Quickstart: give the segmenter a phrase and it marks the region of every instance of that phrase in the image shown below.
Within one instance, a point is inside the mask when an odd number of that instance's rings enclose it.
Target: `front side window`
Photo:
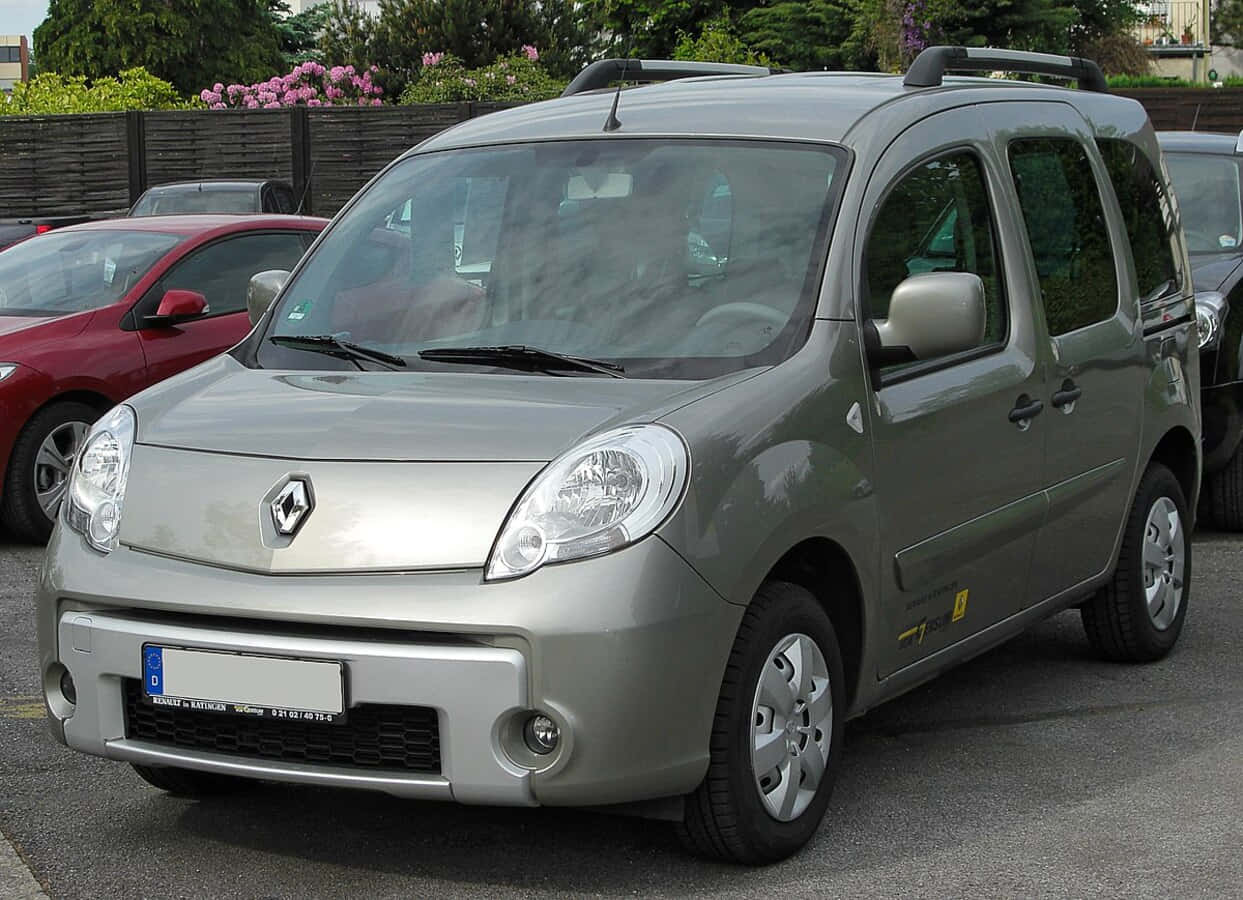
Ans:
[[[0,252],[0,315],[55,316],[97,309],[119,301],[148,273],[153,266],[182,240],[182,236],[138,231],[87,230],[54,232],[29,239]]]
[[[1010,163],[1037,272],[1050,336],[1057,336],[1111,318],[1118,309],[1118,284],[1105,215],[1096,181],[1085,149],[1077,140],[1056,138],[1017,139],[1008,146]]]
[[[987,321],[984,344],[1003,344],[1008,329],[1000,260],[983,170],[975,154],[960,151],[923,163],[903,177],[889,193],[871,227],[866,249],[868,316],[877,319],[887,318],[890,299],[895,288],[908,277],[938,271],[966,272],[979,276],[984,286]]]
[[[1125,222],[1137,275],[1137,284],[1141,300],[1157,298],[1179,288],[1180,280],[1174,256],[1174,242],[1177,225],[1160,178],[1147,156],[1134,143],[1119,139],[1098,139],[1097,143],[1109,173]]]
[[[1192,254],[1235,254],[1243,245],[1243,205],[1239,162],[1232,156],[1173,152],[1164,155],[1178,201],[1188,252]]]
[[[339,335],[401,357],[414,369],[445,371],[446,363],[418,355],[429,349],[520,345],[619,364],[628,377],[704,378],[784,359],[805,340],[815,303],[842,154],[834,148],[754,142],[625,140],[561,142],[444,152],[411,157],[396,165],[344,214],[285,292],[256,358],[261,366],[316,369],[345,363],[266,340],[271,337]]]
[[[245,308],[246,291],[251,277],[260,272],[270,270],[292,270],[304,252],[302,237],[296,233],[258,233],[229,238],[194,251],[162,278],[158,289],[161,295],[168,290],[178,289],[198,292],[207,299],[209,314],[236,312]]]

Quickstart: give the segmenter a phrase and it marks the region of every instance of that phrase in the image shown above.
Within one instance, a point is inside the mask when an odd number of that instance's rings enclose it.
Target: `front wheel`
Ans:
[[[1144,472],[1126,523],[1120,555],[1112,580],[1081,607],[1081,617],[1090,643],[1096,651],[1109,660],[1138,662],[1153,661],[1164,657],[1178,640],[1187,613],[1192,565],[1192,550],[1187,509],[1181,486],[1169,469],[1155,462]]]
[[[0,520],[18,538],[37,543],[46,542],[50,535],[67,488],[71,470],[91,425],[100,416],[95,408],[79,402],[66,401],[53,404],[37,412],[20,432],[11,453],[0,512]]]
[[[813,836],[825,813],[839,766],[844,708],[843,666],[834,627],[818,601],[801,586],[771,581],[760,588],[744,616],[727,665],[710,740],[710,766],[703,783],[688,797],[679,835],[690,850],[704,856],[755,865],[782,860],[800,849]]]

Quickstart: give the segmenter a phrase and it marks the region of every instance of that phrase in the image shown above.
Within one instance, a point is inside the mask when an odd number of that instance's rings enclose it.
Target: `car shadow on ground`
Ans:
[[[912,859],[1004,829],[1040,813],[1076,803],[1178,762],[1215,739],[1210,730],[1187,729],[1186,716],[1197,716],[1194,698],[1187,697],[1177,723],[1164,714],[1180,702],[1178,651],[1161,663],[1138,668],[1096,661],[1071,610],[847,725],[842,772],[825,823],[808,849],[782,866],[790,872],[847,872]],[[476,808],[406,801],[382,795],[266,784],[247,795],[192,803],[152,795],[151,803],[186,803],[178,822],[194,839],[324,864],[460,883],[472,890],[494,887],[571,891],[700,893],[763,887],[767,875],[685,856],[667,823],[571,810]],[[1143,767],[1118,766],[1117,747],[1139,739],[1118,733],[1118,722],[1145,710],[1154,720]],[[926,827],[954,816],[954,834]],[[1204,639],[1204,632],[1189,627],[1184,640]],[[901,822],[924,823],[925,829],[900,827]]]

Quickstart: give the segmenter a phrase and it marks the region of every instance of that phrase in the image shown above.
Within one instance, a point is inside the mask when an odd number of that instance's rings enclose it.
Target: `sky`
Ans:
[[[33,31],[45,19],[47,8],[47,0],[0,0],[0,34],[13,34],[31,36]]]

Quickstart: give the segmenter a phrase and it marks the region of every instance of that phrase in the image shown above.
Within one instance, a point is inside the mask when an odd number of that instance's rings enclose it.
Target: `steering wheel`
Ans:
[[[764,304],[750,302],[731,302],[712,308],[699,318],[696,324],[696,328],[724,320],[749,321],[761,320],[779,330],[785,327],[790,316]]]

